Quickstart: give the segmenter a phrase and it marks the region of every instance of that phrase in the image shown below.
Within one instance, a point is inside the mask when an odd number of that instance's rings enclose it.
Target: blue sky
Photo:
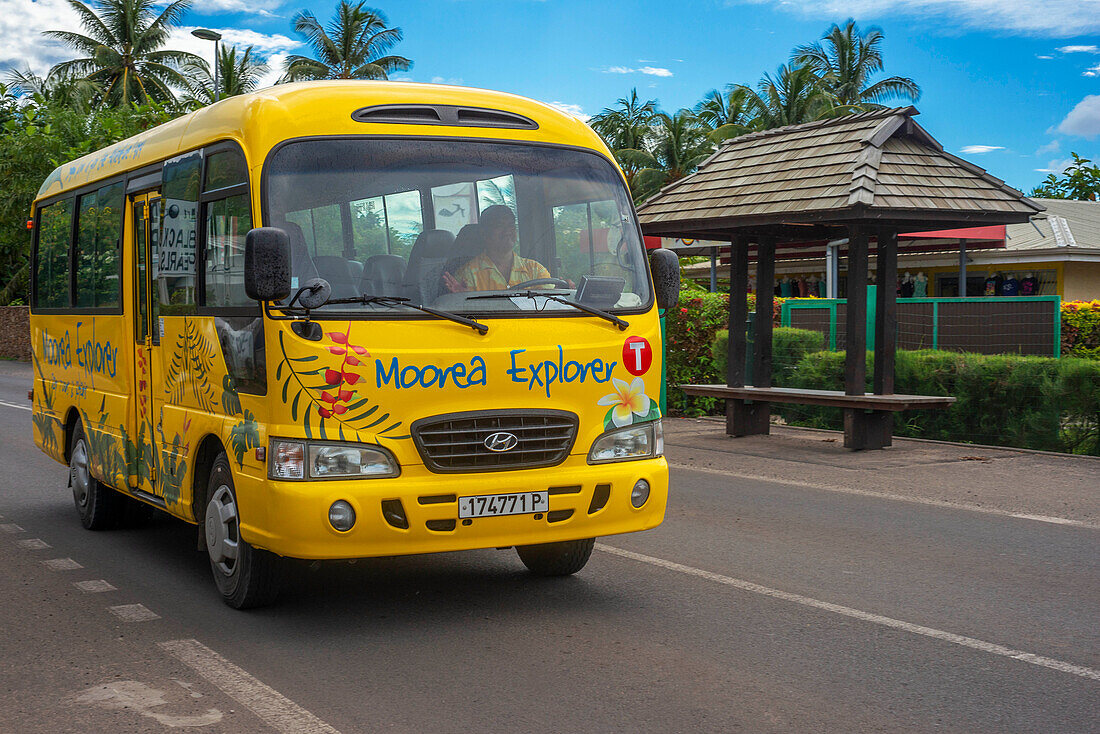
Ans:
[[[762,74],[785,62],[794,46],[817,39],[830,24],[854,16],[861,25],[877,25],[885,31],[886,73],[913,76],[923,87],[919,121],[945,146],[1025,191],[1041,181],[1047,169],[1059,169],[1074,151],[1094,160],[1100,158],[1100,0],[813,0],[778,2],[767,0],[703,0],[676,2],[593,0],[408,0],[377,5],[406,36],[396,51],[414,60],[412,70],[394,77],[494,88],[556,103],[582,115],[593,115],[636,87],[643,98],[657,99],[665,110],[694,105],[708,90],[733,82],[755,84]],[[331,16],[334,2],[264,0],[197,0],[173,46],[210,55],[210,45],[188,36],[194,25],[219,29],[233,42],[255,44],[277,64],[289,52],[305,52],[290,27],[292,15],[306,7],[324,21]],[[62,0],[0,0],[0,67],[28,65],[41,72],[67,52],[36,35],[33,30],[74,27],[75,18]]]

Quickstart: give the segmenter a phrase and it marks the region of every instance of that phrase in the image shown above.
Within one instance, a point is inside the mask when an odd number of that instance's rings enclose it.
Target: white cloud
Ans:
[[[1063,134],[1083,137],[1090,140],[1100,135],[1100,95],[1086,95],[1069,113],[1057,127],[1057,131]]]
[[[1046,168],[1036,168],[1035,171],[1042,173],[1060,174],[1068,168],[1074,161],[1070,158],[1065,159],[1058,159],[1049,161]]]
[[[1093,45],[1069,45],[1055,49],[1063,54],[1080,53],[1100,54],[1100,47]]]
[[[603,68],[602,73],[621,74],[628,74],[639,73],[652,76],[663,77],[672,77],[673,73],[668,69],[659,67],[645,66],[634,68],[623,66],[612,66]]]
[[[211,28],[222,35],[222,43],[236,46],[241,50],[249,46],[254,46],[254,53],[268,62],[269,70],[259,83],[260,88],[271,86],[282,76],[284,63],[290,52],[303,46],[302,42],[290,38],[281,34],[262,34],[248,29],[226,28]],[[172,30],[167,48],[193,53],[203,58],[209,66],[213,64],[214,56],[214,43],[191,36],[194,26],[180,26]]]
[[[580,105],[572,103],[567,103],[558,101],[555,101],[548,103],[552,106],[568,114],[570,114],[586,122],[590,119],[590,116],[585,113]]]
[[[75,57],[74,53],[66,44],[41,36],[43,30],[60,30],[82,32],[78,17],[65,0],[0,0],[0,38],[4,39],[0,47],[0,70],[15,68],[23,71],[29,67],[35,74],[44,75],[55,63]]]
[[[1100,76],[1100,64],[1087,68],[1082,74],[1083,76],[1090,77],[1095,77]]]
[[[461,78],[447,78],[440,76],[433,76],[429,82],[433,84],[442,84],[456,86],[462,86],[465,81]]]
[[[1048,55],[1037,55],[1036,57],[1037,59],[1046,60],[1051,60],[1055,57]]]
[[[1036,150],[1035,155],[1038,156],[1050,153],[1057,153],[1060,149],[1060,141],[1056,139],[1050,141],[1050,142],[1041,146]]]
[[[802,0],[798,3],[787,0],[725,0],[729,4],[766,4],[807,17],[832,21],[850,17],[873,19],[907,17],[930,21],[941,21],[938,26],[949,29],[961,27],[980,28],[999,32],[1058,37],[1071,37],[1100,31],[1100,0],[978,0]]]
[[[202,14],[239,13],[269,17],[279,17],[273,11],[285,3],[281,0],[195,0],[191,7],[191,11]]]
[[[979,145],[968,145],[961,148],[961,153],[971,155],[978,154],[983,154],[998,150],[1002,150],[1006,149],[1002,146]]]

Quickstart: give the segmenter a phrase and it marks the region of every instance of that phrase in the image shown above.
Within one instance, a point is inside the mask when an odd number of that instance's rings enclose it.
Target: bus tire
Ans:
[[[90,449],[81,423],[78,419],[73,429],[69,454],[69,484],[81,523],[84,528],[98,531],[112,528],[117,526],[122,511],[121,502],[124,498],[113,489],[98,481],[90,472]]]
[[[207,496],[209,500],[203,519],[205,542],[215,582],[224,602],[235,609],[246,609],[264,606],[274,601],[278,593],[279,558],[273,554],[253,547],[241,538],[239,513],[230,464],[223,451],[214,461],[210,471]]]
[[[594,546],[595,538],[516,547],[518,555],[529,571],[540,576],[564,576],[573,574],[581,570],[589,560]]]

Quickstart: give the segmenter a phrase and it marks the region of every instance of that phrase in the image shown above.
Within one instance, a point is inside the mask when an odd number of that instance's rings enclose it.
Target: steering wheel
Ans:
[[[537,285],[553,285],[564,288],[569,288],[570,284],[566,281],[558,278],[547,277],[545,278],[538,278],[522,282],[508,287],[508,290],[518,290]]]

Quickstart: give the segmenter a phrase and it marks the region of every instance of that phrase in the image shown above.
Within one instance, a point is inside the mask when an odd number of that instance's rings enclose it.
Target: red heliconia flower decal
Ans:
[[[335,415],[344,415],[349,409],[349,404],[356,394],[355,390],[342,388],[345,384],[349,386],[356,384],[363,376],[347,368],[362,366],[362,362],[356,355],[370,357],[366,348],[349,343],[350,323],[347,332],[330,332],[326,334],[334,344],[326,347],[330,353],[344,358],[339,369],[326,369],[323,375],[327,389],[321,391],[320,398],[324,405],[318,405],[318,411],[323,418],[329,418]]]

